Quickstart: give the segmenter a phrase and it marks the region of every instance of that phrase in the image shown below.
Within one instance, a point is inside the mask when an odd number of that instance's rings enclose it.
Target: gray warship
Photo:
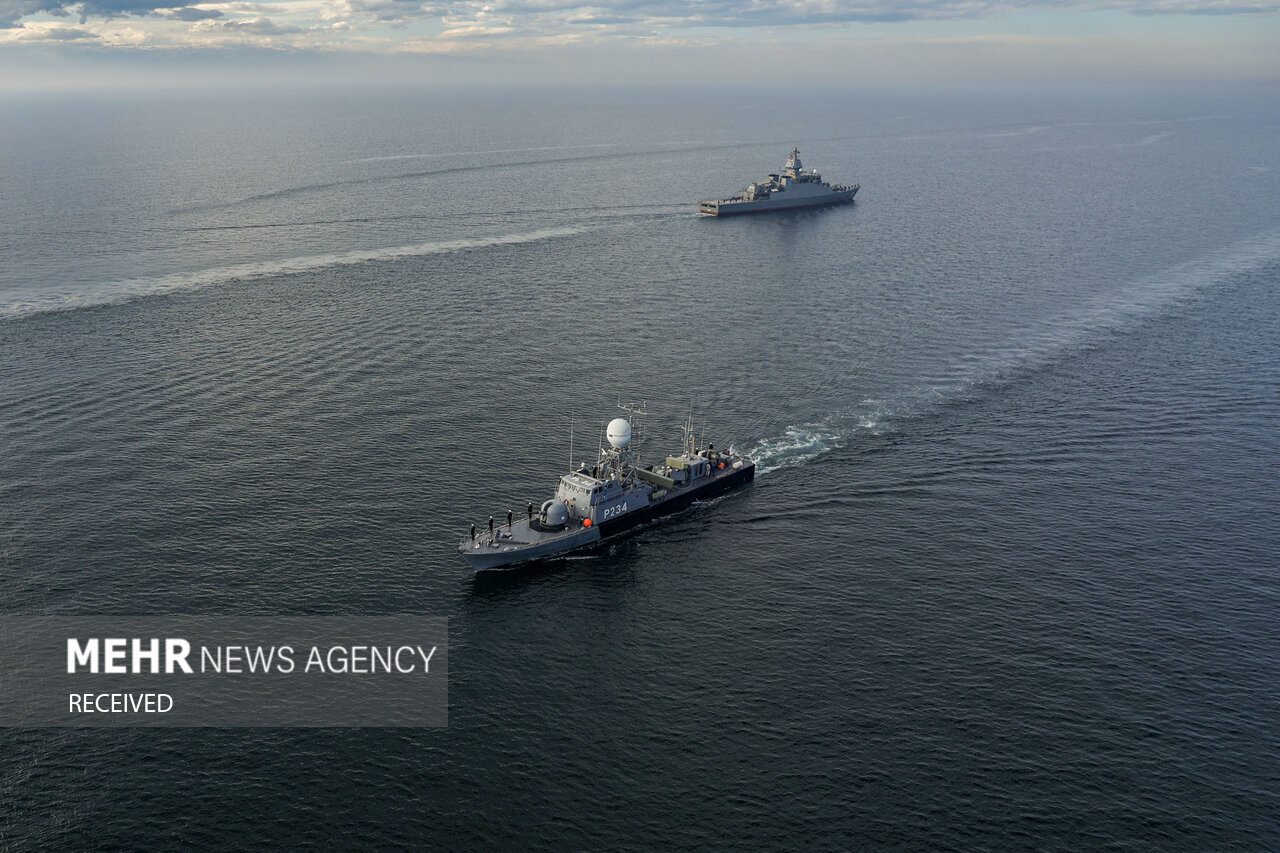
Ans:
[[[645,522],[682,510],[697,500],[708,500],[754,480],[755,463],[744,454],[718,450],[710,443],[699,450],[693,432],[692,415],[684,426],[685,439],[681,452],[657,464],[642,466],[632,444],[634,419],[645,414],[642,406],[620,406],[629,413],[610,422],[605,430],[609,447],[601,447],[596,464],[582,463],[561,478],[554,497],[542,503],[537,510],[529,503],[523,518],[509,511],[503,520],[490,517],[486,528],[471,527],[470,535],[462,540],[457,551],[477,571],[504,569],[601,545]]]
[[[803,170],[798,148],[793,147],[781,174],[770,174],[766,180],[749,185],[743,194],[726,199],[699,202],[700,213],[720,216],[764,212],[852,202],[861,185],[833,185],[824,181],[816,170]]]

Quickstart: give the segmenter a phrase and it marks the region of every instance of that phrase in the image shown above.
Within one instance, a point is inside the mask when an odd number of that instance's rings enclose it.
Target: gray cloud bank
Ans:
[[[1079,12],[1116,10],[1144,14],[1251,14],[1280,12],[1280,3],[1260,3],[1247,0],[1009,0],[692,0],[516,0],[425,2],[410,0],[347,0],[350,5],[376,12],[381,19],[406,21],[422,17],[437,17],[447,20],[470,19],[495,23],[560,23],[584,27],[613,25],[658,24],[670,27],[779,27],[864,22],[868,23],[975,18],[1026,11]]]
[[[440,20],[454,36],[494,37],[601,31],[644,36],[658,30],[699,27],[740,28],[778,28],[856,23],[967,19],[1024,11],[1081,12],[1117,10],[1143,15],[1236,15],[1280,12],[1280,3],[1261,3],[1244,0],[1000,0],[691,0],[444,0],[332,0],[333,15],[325,16],[400,26],[422,20]],[[224,17],[219,10],[137,0],[0,0],[0,28],[22,27],[21,19],[38,14],[78,18],[82,24],[89,20],[145,16],[192,22],[208,21]],[[221,27],[270,34],[290,31],[287,27],[266,24],[258,19],[245,21],[224,20]]]
[[[190,22],[202,20],[213,19],[222,17],[223,13],[218,10],[208,10],[191,7],[181,7],[169,13],[168,17],[175,20]]]

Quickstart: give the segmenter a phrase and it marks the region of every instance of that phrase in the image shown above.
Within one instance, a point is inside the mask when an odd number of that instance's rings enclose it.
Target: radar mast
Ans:
[[[607,479],[616,479],[620,482],[629,482],[634,480],[634,469],[638,462],[636,430],[638,419],[647,414],[647,402],[622,404],[619,400],[618,408],[628,413],[625,418],[620,417],[610,422],[606,429],[606,435],[609,447],[600,449],[600,466]]]

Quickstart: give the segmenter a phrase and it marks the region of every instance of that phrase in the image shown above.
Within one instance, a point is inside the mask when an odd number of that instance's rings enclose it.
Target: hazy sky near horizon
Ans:
[[[0,0],[0,89],[17,89],[109,81],[178,82],[225,73],[313,76],[438,75],[441,80],[587,82],[699,79],[717,82],[780,80],[787,75],[830,83],[1091,82],[1280,81],[1280,0],[694,0],[213,0],[173,6],[174,0]]]

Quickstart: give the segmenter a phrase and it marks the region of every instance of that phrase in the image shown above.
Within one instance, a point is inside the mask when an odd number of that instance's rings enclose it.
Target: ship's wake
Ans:
[[[833,413],[820,420],[804,424],[788,426],[780,435],[761,440],[747,451],[747,455],[756,461],[758,476],[782,469],[802,465],[843,447],[858,436],[877,435],[893,429],[896,422],[904,413],[902,405],[886,400],[867,399],[863,401],[850,412]]]
[[[314,271],[327,268],[403,258],[426,256],[548,240],[597,230],[595,225],[569,225],[543,228],[532,231],[321,254],[224,266],[154,277],[72,287],[60,292],[43,292],[28,299],[19,298],[0,306],[0,319],[11,319],[38,313],[90,307],[118,303],[142,297],[192,291],[220,284]]]
[[[381,185],[393,185],[402,182],[445,177],[474,172],[493,173],[502,170],[533,169],[537,170],[588,162],[647,158],[672,154],[688,154],[761,146],[760,142],[743,142],[709,141],[692,144],[661,145],[657,148],[644,148],[636,150],[587,150],[615,148],[614,144],[509,149],[505,151],[475,152],[470,154],[491,154],[583,149],[583,153],[561,156],[514,160],[492,163],[469,163],[385,174],[366,175],[278,188],[238,199],[204,202],[177,207],[171,210],[171,214],[182,214],[208,210],[233,208],[265,201],[273,201],[345,189]],[[464,152],[437,155],[423,152],[413,154],[366,158],[360,162],[428,160],[437,157],[470,156]]]
[[[1074,309],[1013,330],[1014,339],[957,357],[949,369],[920,381],[885,399],[863,399],[848,410],[833,412],[806,423],[786,426],[779,434],[760,440],[746,451],[757,462],[757,475],[803,465],[863,438],[902,429],[906,423],[998,389],[1083,351],[1104,345],[1109,336],[1128,332],[1162,317],[1176,315],[1199,300],[1255,271],[1280,263],[1280,230],[1239,243],[1152,276],[1144,277]]]

